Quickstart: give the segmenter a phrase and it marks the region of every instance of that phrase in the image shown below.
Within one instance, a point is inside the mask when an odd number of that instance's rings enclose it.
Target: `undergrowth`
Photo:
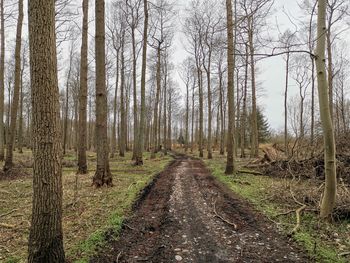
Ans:
[[[277,198],[271,198],[273,189],[285,187],[286,179],[272,178],[247,174],[238,174],[234,176],[228,176],[224,174],[225,164],[225,158],[215,155],[213,160],[203,160],[216,178],[225,184],[236,193],[242,197],[248,200],[273,223],[277,223],[278,228],[287,235],[290,235],[296,223],[296,216],[294,212],[287,215],[279,215],[291,209],[289,207],[299,208],[292,198],[289,203],[280,202]],[[334,263],[350,262],[344,257],[340,256],[341,252],[346,252],[350,250],[350,221],[344,221],[331,224],[318,221],[318,215],[314,212],[304,212],[301,217],[301,225],[297,232],[292,235],[293,239],[307,251],[313,263],[314,262]],[[292,183],[290,179],[288,183]]]

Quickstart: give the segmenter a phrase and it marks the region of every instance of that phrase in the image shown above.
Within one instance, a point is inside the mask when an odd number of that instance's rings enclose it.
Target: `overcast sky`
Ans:
[[[258,76],[257,82],[261,83],[262,91],[258,99],[259,106],[262,107],[271,127],[276,130],[281,130],[284,123],[284,102],[283,95],[285,84],[285,64],[282,56],[278,57],[271,57],[258,62],[258,67],[260,72]],[[301,18],[301,13],[297,3],[300,1],[290,0],[275,0],[275,2],[271,17],[269,18],[269,22],[271,25],[271,29],[270,34],[276,37],[278,33],[276,24],[278,24],[279,30],[282,32],[289,28],[294,29],[294,27],[289,20],[285,13],[288,13],[290,17]],[[178,34],[175,43],[175,53],[173,57],[175,63],[180,63],[187,55],[183,48],[182,36]],[[290,96],[292,96],[298,93],[297,87],[295,85],[291,79],[289,88]],[[343,36],[350,44],[350,39],[349,34],[344,33]],[[183,0],[179,1],[183,6],[189,1]],[[183,87],[183,83],[179,80],[179,84]]]

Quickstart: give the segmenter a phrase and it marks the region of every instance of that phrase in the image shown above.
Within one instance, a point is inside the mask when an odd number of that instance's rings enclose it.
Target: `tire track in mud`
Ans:
[[[254,211],[249,203],[238,197],[213,177],[200,160],[192,159],[185,156],[177,156],[170,166],[157,176],[153,183],[148,187],[135,207],[134,215],[125,223],[118,239],[114,240],[107,235],[107,246],[103,248],[99,254],[90,260],[90,262],[186,262],[276,262],[308,262],[307,256],[294,243],[283,236],[260,214]]]

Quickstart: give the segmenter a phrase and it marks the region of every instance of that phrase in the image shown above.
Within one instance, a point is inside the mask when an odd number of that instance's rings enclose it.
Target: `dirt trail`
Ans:
[[[108,245],[99,255],[91,259],[90,262],[205,262],[211,263],[220,262],[308,262],[308,258],[291,242],[277,232],[274,226],[261,215],[253,210],[249,204],[235,195],[223,185],[215,180],[201,161],[179,156],[165,171],[161,173],[150,187],[146,189],[145,193],[136,206],[134,216],[126,222],[118,240],[108,240]]]

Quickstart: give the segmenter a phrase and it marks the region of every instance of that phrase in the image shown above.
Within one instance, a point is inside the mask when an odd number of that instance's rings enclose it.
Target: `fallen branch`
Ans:
[[[14,209],[6,213],[0,215],[0,218],[11,214],[17,211],[18,211],[18,209]]]
[[[238,173],[246,174],[259,175],[264,175],[260,172],[254,171],[242,170],[238,170]]]
[[[8,228],[12,229],[16,227],[16,225],[12,225],[3,223],[0,223],[0,227]]]
[[[307,207],[305,204],[299,208],[295,210],[296,214],[297,222],[291,233],[292,234],[293,234],[300,228],[301,218],[300,216],[301,212]]]
[[[341,257],[345,256],[350,255],[350,251],[346,251],[348,252],[343,252],[338,254],[338,256],[342,256]]]
[[[216,206],[217,198],[214,203],[213,208],[216,218],[217,217],[223,221],[224,222],[234,227],[234,229],[237,229],[237,225],[231,222],[230,222],[217,213],[216,208]]]

